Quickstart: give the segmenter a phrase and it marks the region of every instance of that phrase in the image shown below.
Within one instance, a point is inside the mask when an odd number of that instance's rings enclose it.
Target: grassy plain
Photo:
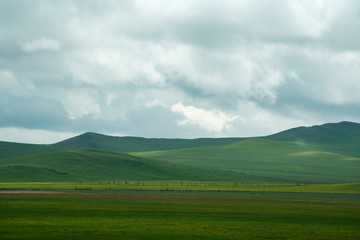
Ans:
[[[83,184],[75,183],[0,183],[0,239],[360,239],[360,184],[312,185],[301,186],[291,185],[239,185],[235,184],[190,182],[176,183],[127,182],[118,184],[100,183]],[[182,187],[192,188],[192,191],[182,189]]]

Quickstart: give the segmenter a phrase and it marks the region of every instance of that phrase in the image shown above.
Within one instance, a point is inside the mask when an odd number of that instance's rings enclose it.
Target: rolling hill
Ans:
[[[360,182],[360,124],[348,122],[326,124],[318,126],[293,128],[270,136],[250,138],[210,138],[188,139],[163,139],[132,137],[115,137],[92,133],[87,133],[50,145],[43,145],[0,142],[0,181],[70,181],[110,179],[133,180],[159,179],[196,180],[211,180],[228,179],[245,182],[288,182],[321,183]]]
[[[327,151],[321,151],[316,147],[312,150],[311,145],[307,144],[303,146],[260,138],[254,138],[239,142],[225,145],[163,151],[141,152],[133,154],[139,156],[174,163],[179,163],[191,166],[197,166],[208,167],[214,169],[229,170],[235,172],[271,178],[281,179],[285,182],[320,183],[360,182],[360,158]]]
[[[290,143],[304,147],[309,146],[309,148],[314,149],[329,151],[352,156],[356,157],[360,157],[360,124],[351,122],[344,121],[339,123],[329,123],[322,125],[318,126],[306,127],[302,127],[290,129],[279,133],[271,135],[265,138],[270,140],[283,142]]]
[[[255,182],[258,181],[270,181],[270,179],[251,176],[246,174],[242,174],[198,167],[189,167],[177,164],[163,162],[155,160],[151,160],[126,154],[91,150],[75,151],[59,152],[2,159],[0,161],[0,181],[6,182],[43,181],[100,181],[104,180],[108,181],[119,180],[134,180],[138,181],[145,180],[200,180],[223,181],[247,180]]]
[[[13,157],[18,156],[29,155],[34,154],[47,153],[59,151],[57,148],[50,145],[34,144],[15,143],[9,142],[4,142],[0,141],[0,159],[3,158]]]

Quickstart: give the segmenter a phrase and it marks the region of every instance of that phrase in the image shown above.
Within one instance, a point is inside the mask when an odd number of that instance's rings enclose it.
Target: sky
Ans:
[[[158,0],[154,1],[142,0],[90,0],[84,1],[0,0],[0,141],[9,141],[35,143],[53,143],[86,132],[94,132],[111,135],[168,138],[231,137],[263,136],[298,126],[308,126],[332,122],[349,121],[360,122],[360,1],[354,0],[269,0],[265,1],[241,0]]]

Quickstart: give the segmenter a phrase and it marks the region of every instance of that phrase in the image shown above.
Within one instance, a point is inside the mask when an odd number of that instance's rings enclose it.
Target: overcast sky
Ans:
[[[82,1],[0,0],[0,140],[7,141],[42,143],[51,143],[88,131],[121,136],[126,135],[150,137],[189,138],[231,136],[254,136],[265,135],[301,125],[307,126],[329,122],[350,121],[360,122],[360,1],[354,0],[268,0],[264,1],[244,0],[184,0]]]

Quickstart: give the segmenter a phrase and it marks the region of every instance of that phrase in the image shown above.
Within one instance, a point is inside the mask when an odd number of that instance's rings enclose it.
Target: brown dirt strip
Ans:
[[[297,201],[280,201],[262,200],[246,198],[215,197],[184,197],[162,196],[155,196],[133,195],[111,194],[96,194],[74,193],[55,192],[43,191],[0,191],[0,198],[70,198],[93,199],[108,199],[131,200],[150,200],[163,201],[186,202],[219,202],[240,203],[252,203],[275,204],[304,205],[314,204],[319,205],[339,205],[356,206],[360,206],[360,204],[356,203],[343,203],[331,202]]]

